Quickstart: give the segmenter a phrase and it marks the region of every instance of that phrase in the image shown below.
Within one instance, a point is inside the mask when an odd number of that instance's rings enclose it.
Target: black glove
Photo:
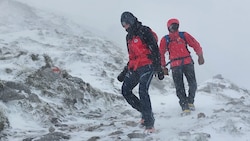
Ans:
[[[125,76],[128,71],[128,69],[126,65],[123,70],[117,77],[118,81],[123,82],[125,78]]]
[[[161,67],[160,61],[159,57],[156,57],[160,55],[155,54],[148,54],[147,57],[152,60],[152,64],[155,72],[157,72],[158,78],[159,80],[163,80],[164,78],[164,72],[162,68]]]
[[[158,71],[157,75],[158,73],[158,78],[159,80],[163,80],[164,78],[164,72],[161,68],[161,71]]]

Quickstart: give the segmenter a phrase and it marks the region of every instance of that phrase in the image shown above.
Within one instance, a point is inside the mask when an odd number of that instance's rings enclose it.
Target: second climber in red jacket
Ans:
[[[168,20],[167,25],[168,30],[170,34],[165,36],[161,39],[160,44],[161,65],[164,70],[165,74],[166,73],[168,72],[166,66],[165,53],[168,52],[170,62],[170,67],[172,71],[172,75],[176,90],[177,97],[179,98],[179,103],[182,109],[183,113],[190,113],[190,110],[195,110],[194,105],[194,100],[197,87],[196,77],[195,76],[194,63],[192,58],[188,49],[188,46],[192,47],[198,56],[198,61],[199,65],[205,64],[204,63],[203,52],[201,47],[198,41],[188,33],[186,32],[179,32],[178,27],[179,29],[179,23],[178,19],[172,19]],[[186,93],[184,83],[183,76],[185,76],[187,80],[189,88],[188,93],[187,95]]]

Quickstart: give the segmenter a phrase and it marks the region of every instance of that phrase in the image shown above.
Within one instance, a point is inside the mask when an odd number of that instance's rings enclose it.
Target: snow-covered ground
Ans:
[[[45,65],[44,56],[49,56],[53,62],[52,67],[57,67],[68,72],[71,76],[80,78],[92,87],[91,91],[87,93],[88,98],[86,103],[76,103],[71,107],[67,107],[63,101],[66,96],[61,96],[58,92],[53,96],[53,89],[59,89],[59,87],[53,87],[61,84],[55,79],[54,83],[48,82],[52,88],[48,88],[52,95],[43,92],[34,87],[30,88],[32,94],[37,95],[42,102],[38,103],[22,100],[0,101],[0,110],[7,118],[9,123],[9,127],[5,127],[0,136],[2,141],[18,141],[22,140],[29,141],[58,140],[83,141],[93,141],[97,140],[104,141],[137,141],[141,140],[170,141],[249,141],[250,137],[249,133],[250,129],[250,91],[242,88],[224,78],[223,74],[215,76],[199,85],[195,101],[196,110],[189,115],[185,116],[180,115],[181,111],[172,81],[171,76],[167,76],[162,82],[154,78],[150,89],[150,93],[152,105],[155,117],[155,127],[157,132],[148,136],[143,136],[144,129],[139,127],[140,114],[135,110],[131,108],[121,96],[120,91],[121,83],[116,80],[116,77],[120,72],[126,63],[127,53],[122,51],[113,43],[94,34],[74,23],[62,17],[57,16],[52,13],[47,13],[18,2],[9,0],[0,0],[0,8],[4,11],[0,15],[0,80],[3,82],[12,81],[20,83],[24,83],[30,75],[34,73]],[[42,136],[57,132],[63,133],[57,138],[50,137],[44,138]],[[60,118],[59,124],[51,121],[50,117],[56,117]],[[19,94],[26,96],[31,93],[20,90]],[[59,82],[69,82],[60,76],[54,76],[62,81]],[[3,91],[0,88],[0,99]],[[45,112],[44,110],[46,106],[50,107]],[[137,88],[133,91],[137,94]],[[98,93],[100,95],[92,96]]]

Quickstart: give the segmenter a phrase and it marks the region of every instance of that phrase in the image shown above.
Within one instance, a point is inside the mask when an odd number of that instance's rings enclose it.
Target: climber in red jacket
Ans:
[[[168,74],[168,71],[166,67],[165,54],[167,51],[169,55],[170,65],[170,67],[172,71],[172,75],[176,90],[177,97],[179,98],[179,103],[184,113],[190,113],[190,110],[194,110],[195,109],[194,104],[194,100],[197,87],[196,77],[195,76],[194,63],[192,58],[188,49],[188,46],[192,47],[198,56],[198,64],[200,65],[204,64],[203,52],[201,47],[198,41],[188,33],[186,32],[179,32],[178,27],[179,29],[179,23],[178,19],[171,19],[167,22],[167,26],[169,33],[170,34],[165,36],[161,39],[160,43],[161,65],[165,73]],[[183,76],[185,76],[187,80],[189,88],[188,95],[187,95],[185,90]]]
[[[143,25],[132,13],[126,11],[122,13],[121,18],[121,23],[123,27],[127,32],[126,40],[129,57],[127,65],[124,67],[124,71],[117,77],[119,81],[123,82],[122,89],[122,94],[128,103],[135,109],[141,113],[142,117],[141,123],[145,128],[146,132],[154,132],[154,123],[155,121],[152,110],[150,97],[148,92],[151,81],[155,73],[158,74],[158,78],[161,80],[165,77],[161,67],[159,48],[158,47],[156,34],[147,26]],[[133,89],[139,84],[139,98],[133,93]]]

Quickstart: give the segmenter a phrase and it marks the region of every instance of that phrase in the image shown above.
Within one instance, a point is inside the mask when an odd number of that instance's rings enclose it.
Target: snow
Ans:
[[[195,102],[196,110],[189,115],[185,116],[180,116],[181,110],[175,92],[171,76],[167,76],[162,82],[154,78],[149,91],[151,98],[152,106],[155,118],[155,127],[157,132],[145,138],[139,138],[129,139],[127,135],[131,133],[143,133],[144,129],[137,126],[128,125],[128,121],[137,123],[140,119],[140,113],[133,109],[123,100],[118,100],[109,102],[104,99],[93,100],[88,106],[88,111],[94,111],[93,115],[101,115],[101,117],[86,118],[76,111],[74,115],[65,115],[63,123],[73,128],[64,132],[70,135],[70,141],[78,141],[87,140],[94,136],[99,137],[101,141],[119,140],[123,141],[127,140],[136,141],[142,140],[173,141],[249,141],[250,137],[249,133],[250,129],[250,92],[240,87],[219,75],[204,82],[199,84]],[[66,70],[72,75],[80,78],[98,90],[120,96],[120,88],[122,83],[118,82],[116,78],[126,61],[127,54],[119,49],[115,44],[98,36],[62,17],[36,9],[27,5],[14,1],[0,0],[0,8],[6,10],[0,14],[0,38],[1,56],[6,58],[15,56],[22,52],[28,52],[29,55],[38,54],[40,59],[43,54],[47,54],[53,58],[54,65]],[[7,129],[8,133],[8,140],[13,141],[19,141],[25,137],[36,136],[48,133],[47,125],[40,122],[38,113],[31,114],[25,114],[24,110],[14,103],[5,103],[1,101],[0,104],[1,109],[8,118],[11,127]],[[1,64],[0,73],[0,79],[7,81],[22,81],[31,72],[35,71],[45,64],[41,61],[33,62],[25,57],[19,57],[11,60],[5,59],[0,59]],[[41,96],[35,89],[32,93],[38,93],[39,98],[53,107],[59,106],[63,106],[59,99]],[[118,135],[109,135],[117,130],[123,132]],[[204,113],[205,117],[201,118],[197,117],[200,113]],[[12,69],[11,73],[6,73],[6,68]],[[134,91],[138,97],[138,86]],[[91,130],[86,127],[96,127],[96,129]],[[67,114],[71,111],[65,111]],[[84,110],[82,113],[88,112]]]

